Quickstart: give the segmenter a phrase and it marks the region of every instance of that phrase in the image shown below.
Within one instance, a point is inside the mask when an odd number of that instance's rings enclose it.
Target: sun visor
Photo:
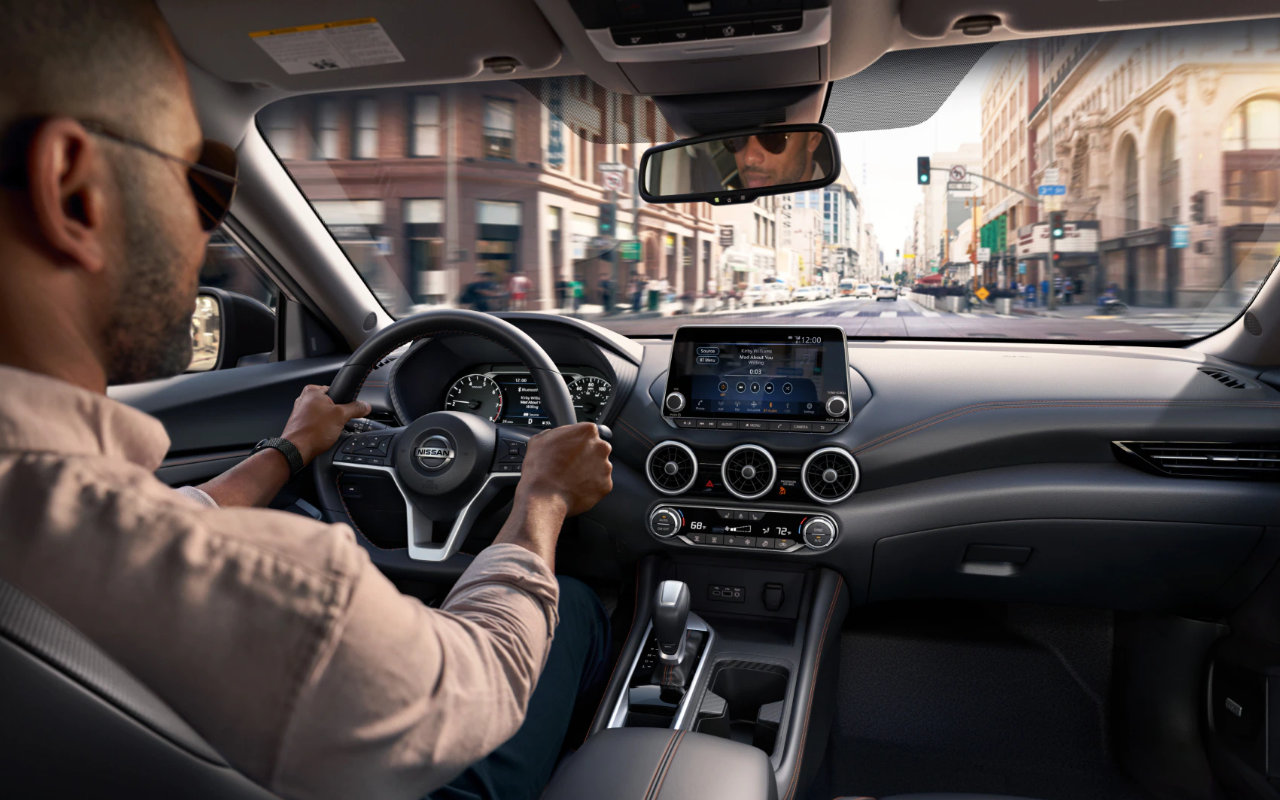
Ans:
[[[921,123],[931,118],[983,55],[994,45],[980,44],[888,52],[863,71],[833,83],[822,122],[841,132],[903,128]]]

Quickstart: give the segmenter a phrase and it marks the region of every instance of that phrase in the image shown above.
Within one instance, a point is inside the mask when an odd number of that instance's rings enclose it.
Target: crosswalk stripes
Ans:
[[[837,316],[841,318],[852,317],[858,316],[860,312],[855,310],[853,311],[847,311],[839,313]]]
[[[803,318],[819,316],[825,313],[821,311],[813,311],[811,312],[807,312],[796,314],[797,318]]]
[[[885,311],[880,313],[880,318],[895,318],[899,315],[897,311]]]
[[[926,309],[921,311],[921,316],[926,317],[939,317],[942,315],[938,312]]]

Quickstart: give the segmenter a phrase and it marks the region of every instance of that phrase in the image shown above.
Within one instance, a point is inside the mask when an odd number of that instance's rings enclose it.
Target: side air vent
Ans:
[[[665,441],[653,446],[646,459],[646,474],[651,485],[663,494],[674,495],[686,492],[692,485],[697,475],[697,463],[693,452],[684,444],[674,441]]]
[[[858,465],[851,454],[839,447],[824,447],[811,454],[804,463],[802,469],[802,484],[807,494],[815,501],[826,504],[836,503],[849,497],[857,487],[860,475]]]
[[[1216,478],[1240,480],[1280,480],[1280,443],[1253,444],[1188,442],[1127,442],[1118,441],[1112,443],[1117,457],[1122,461],[1158,474],[1177,477]]]
[[[1210,368],[1199,368],[1200,372],[1224,385],[1228,388],[1235,389],[1240,389],[1253,388],[1253,384],[1243,379],[1224,371]]]
[[[730,451],[722,463],[721,474],[725,487],[737,498],[747,500],[759,498],[771,490],[777,476],[777,468],[773,458],[765,449],[757,445],[747,444],[736,447]]]

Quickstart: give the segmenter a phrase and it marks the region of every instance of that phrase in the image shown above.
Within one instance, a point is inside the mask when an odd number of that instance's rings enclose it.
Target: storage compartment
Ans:
[[[755,747],[772,756],[775,747],[787,691],[789,671],[779,666],[738,661],[718,663],[709,690],[703,697],[695,730]]]
[[[1263,528],[1247,526],[1117,520],[1071,520],[1049,519],[996,522],[943,528],[882,538],[876,543],[868,601],[875,602],[906,598],[963,598],[1089,605],[1128,610],[1162,610],[1172,608],[1221,611],[1244,599],[1239,593],[1250,588],[1231,581],[1263,536]]]

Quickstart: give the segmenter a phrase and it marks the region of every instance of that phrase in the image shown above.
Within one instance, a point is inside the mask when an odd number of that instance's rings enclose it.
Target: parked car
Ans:
[[[798,302],[803,301],[810,301],[824,299],[823,289],[819,286],[811,285],[798,288],[793,295],[793,299]]]

